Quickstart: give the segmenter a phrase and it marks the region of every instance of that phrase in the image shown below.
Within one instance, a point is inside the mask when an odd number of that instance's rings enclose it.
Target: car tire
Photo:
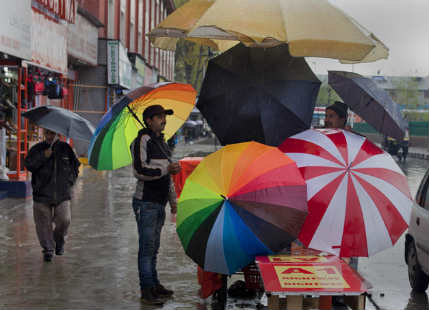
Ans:
[[[422,270],[417,258],[417,254],[415,246],[414,241],[411,240],[407,246],[407,254],[408,274],[410,285],[415,291],[420,292],[425,292],[428,287],[429,282],[429,278]]]

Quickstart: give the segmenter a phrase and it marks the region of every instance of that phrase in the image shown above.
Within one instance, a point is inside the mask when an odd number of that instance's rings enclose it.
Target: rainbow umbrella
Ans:
[[[179,200],[177,219],[177,232],[187,255],[205,270],[225,274],[231,274],[252,262],[256,255],[273,254],[288,246],[298,235],[307,213],[306,197],[307,193],[305,182],[294,161],[286,157],[276,148],[255,142],[246,142],[229,145],[203,159],[187,179]]]
[[[190,84],[172,83],[168,82],[141,87],[134,90],[123,97],[115,104],[111,108],[103,117],[99,123],[90,144],[88,157],[90,166],[98,170],[112,170],[129,165],[132,161],[130,150],[130,145],[137,135],[139,130],[143,128],[143,123],[142,114],[145,108],[151,105],[157,104],[161,105],[166,109],[174,109],[174,114],[168,116],[166,126],[164,132],[166,139],[170,137],[181,127],[188,117],[195,104],[196,92]]]

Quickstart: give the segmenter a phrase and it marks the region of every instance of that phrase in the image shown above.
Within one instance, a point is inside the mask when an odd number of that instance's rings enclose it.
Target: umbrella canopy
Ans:
[[[286,45],[266,49],[260,48],[248,48],[241,44],[236,46],[219,56],[210,60],[197,104],[197,106],[220,141],[222,145],[253,140],[270,145],[277,146],[290,136],[310,127],[314,108],[320,83],[303,58],[295,58],[290,56]]]
[[[182,125],[186,120],[194,107],[196,96],[196,92],[191,85],[176,83],[160,83],[141,87],[134,90],[123,97],[105,114],[99,123],[89,149],[89,164],[94,168],[98,170],[111,170],[130,165],[132,161],[130,150],[130,145],[137,135],[139,130],[143,128],[143,123],[142,114],[146,107],[157,104],[161,105],[166,109],[173,109],[175,114],[167,116],[167,123],[164,132],[166,139],[170,138]]]
[[[92,124],[87,120],[76,113],[66,109],[54,106],[48,106],[41,106],[30,109],[22,114],[22,116],[26,117],[32,122],[39,126],[50,130],[65,136],[69,138],[81,140],[90,141],[93,135],[95,130]]]
[[[373,61],[388,57],[388,50],[380,40],[350,17],[326,0],[231,0],[191,0],[162,21],[150,34],[153,43],[157,48],[174,49],[177,38],[184,38],[223,51],[235,42],[241,42],[250,47],[271,47],[281,44],[288,43],[291,56],[297,57],[305,57],[309,56],[339,59],[347,61]],[[228,40],[223,45],[218,42],[223,40]]]
[[[411,211],[412,201],[406,177],[389,154],[384,152],[364,137],[343,130],[322,129],[318,130],[308,130],[287,139],[280,147],[282,151],[296,162],[307,183],[309,212],[300,234],[299,238],[306,246],[319,250],[329,252],[342,257],[362,256],[366,257],[394,245],[401,235],[408,227]]]
[[[389,94],[384,90],[378,87],[375,82],[356,73],[340,71],[328,71],[328,77],[329,83],[332,87],[349,107],[364,120],[378,131],[383,134],[394,138],[400,140],[404,137],[407,123],[403,118],[400,111],[400,106],[392,100]]]
[[[227,146],[204,158],[187,179],[179,200],[177,219],[177,232],[187,255],[205,270],[225,274],[231,274],[252,262],[255,256],[274,253],[284,248],[296,239],[307,212],[305,183],[294,162],[276,148],[253,142],[249,142]]]

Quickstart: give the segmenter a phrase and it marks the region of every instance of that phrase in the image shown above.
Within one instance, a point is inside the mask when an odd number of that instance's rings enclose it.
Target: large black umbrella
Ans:
[[[377,86],[375,82],[356,73],[340,71],[328,71],[328,82],[331,86],[351,109],[354,112],[381,133],[399,140],[403,139],[407,125],[401,114],[399,105],[393,101],[389,94],[384,90]]]
[[[42,106],[33,108],[21,114],[32,122],[39,126],[50,130],[70,138],[81,140],[90,141],[94,133],[95,129],[89,121],[77,114],[69,110],[54,106]]]
[[[310,127],[312,117],[320,82],[311,70],[303,58],[290,57],[287,45],[283,45],[271,48],[248,48],[243,45],[239,44],[221,55],[210,60],[197,104],[197,106],[220,141],[223,145],[253,140],[273,146],[278,146],[288,137]]]

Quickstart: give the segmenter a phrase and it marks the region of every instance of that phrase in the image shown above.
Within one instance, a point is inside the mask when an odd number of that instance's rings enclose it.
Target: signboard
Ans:
[[[107,76],[107,84],[112,85],[118,85],[119,83],[119,41],[112,40],[108,40],[107,43],[107,71],[108,69]]]
[[[291,265],[275,265],[274,268],[276,275],[279,280],[280,286],[283,289],[289,289],[293,288],[297,289],[314,288],[345,289],[350,287],[338,270],[335,266],[313,266]]]
[[[125,88],[130,89],[131,89],[131,84],[132,66],[130,62],[128,57],[126,48],[120,43],[119,46],[119,85]]]
[[[357,273],[342,260],[335,256],[322,257],[316,256],[304,256],[281,255],[275,256],[257,257],[256,261],[264,283],[264,287],[267,292],[300,293],[309,293],[320,294],[327,293],[356,294],[360,294],[366,291],[366,287]]]
[[[145,73],[145,65],[144,61],[142,61],[139,57],[135,57],[135,69],[137,70],[138,74],[144,77]]]
[[[60,72],[65,73],[67,72],[67,30],[65,25],[53,21],[44,15],[36,12],[32,10],[32,36],[31,45],[32,61]]]
[[[107,64],[108,72],[107,76],[109,85],[118,85],[126,89],[130,89],[132,85],[132,66],[129,60],[127,55],[127,51],[124,47],[119,41],[115,40],[107,40]]]
[[[29,60],[31,59],[31,39],[32,35],[31,30],[31,23],[32,19],[31,10],[31,0],[16,0],[11,4],[7,5],[4,3],[0,11],[0,51],[10,55]]]
[[[82,15],[78,14],[76,18],[76,24],[69,24],[67,28],[68,33],[67,40],[67,50],[68,54],[88,64],[96,66],[97,64],[98,31],[99,30],[84,17]]]
[[[145,71],[144,80],[144,84],[147,85],[152,84],[152,70],[151,68],[146,66]]]

